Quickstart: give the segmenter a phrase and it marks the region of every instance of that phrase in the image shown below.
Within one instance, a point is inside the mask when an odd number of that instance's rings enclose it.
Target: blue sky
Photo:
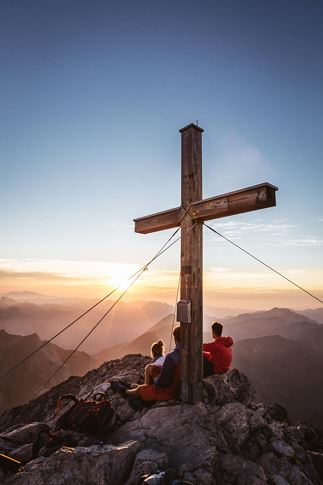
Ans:
[[[180,205],[180,128],[196,119],[204,129],[203,152],[204,197],[208,197],[265,181],[278,185],[277,207],[214,222],[214,227],[323,298],[323,213],[321,189],[323,144],[322,129],[323,114],[322,3],[304,1],[149,1],[9,1],[0,4],[0,196],[2,227],[0,242],[0,283],[3,290],[25,286],[40,291],[60,291],[58,287],[33,277],[32,273],[81,278],[79,286],[85,293],[91,278],[93,290],[105,288],[94,283],[95,276],[106,271],[109,280],[109,264],[140,265],[159,248],[171,232],[141,236],[133,233],[132,218]],[[242,291],[249,295],[247,306],[269,304],[268,293],[279,295],[278,304],[300,301],[305,308],[313,303],[289,291],[289,287],[235,249],[205,233],[205,274],[208,303],[219,294],[228,299]],[[156,263],[147,284],[157,288],[153,297],[158,298],[159,275],[163,274],[169,293],[159,299],[170,299],[178,270],[179,248],[174,248]],[[17,272],[27,273],[25,279],[13,278]],[[91,270],[91,261],[96,269],[101,262],[103,271]],[[237,296],[235,304],[242,304]]]

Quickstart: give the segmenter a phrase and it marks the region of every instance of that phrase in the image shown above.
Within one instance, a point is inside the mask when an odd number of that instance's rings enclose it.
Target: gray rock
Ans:
[[[284,425],[283,423],[275,421],[272,422],[268,424],[268,425],[271,430],[274,437],[279,440],[284,440],[284,429],[285,431]]]
[[[117,415],[120,420],[124,422],[128,420],[133,417],[135,413],[134,411],[129,404],[127,400],[122,398],[118,398],[118,399],[111,400],[111,405],[113,409],[117,412]]]
[[[263,485],[267,483],[266,476],[262,467],[257,464],[244,459],[238,456],[227,453],[221,457],[219,466],[215,472],[216,479],[221,484],[248,485]]]
[[[19,461],[23,464],[25,464],[30,461],[34,458],[33,453],[34,445],[33,443],[29,443],[17,448],[9,454],[9,456]]]
[[[307,455],[309,455],[309,456],[313,462],[318,473],[322,481],[323,481],[323,454],[321,453],[308,451]]]
[[[271,481],[273,485],[290,485],[290,482],[288,482],[281,476],[276,474],[271,477]]]
[[[283,456],[290,458],[296,457],[295,456],[295,452],[293,448],[284,442],[279,440],[276,440],[271,443],[272,448],[278,455]]]
[[[48,435],[49,431],[49,428],[45,423],[34,422],[29,424],[24,425],[20,425],[15,429],[11,431],[2,433],[2,439],[7,440],[10,442],[17,444],[24,444],[38,441],[42,434]]]
[[[112,442],[121,443],[127,439],[134,439],[142,442],[145,447],[157,447],[167,450],[170,466],[178,467],[183,464],[189,463],[194,467],[203,467],[205,462],[204,451],[210,449],[210,438],[207,429],[209,425],[207,411],[203,404],[194,406],[187,404],[152,408],[145,413],[137,418],[126,423],[117,430],[111,436]]]
[[[272,405],[268,406],[266,410],[264,415],[268,420],[281,421],[286,421],[288,418],[288,414],[286,409],[280,405],[276,403]]]
[[[49,456],[63,446],[74,447],[78,446],[85,447],[93,445],[100,444],[100,440],[90,436],[80,433],[74,431],[66,430],[57,430],[51,433],[51,438],[45,446],[39,447],[38,456]]]
[[[291,467],[289,461],[286,457],[277,457],[274,452],[265,452],[260,458],[257,462],[261,465],[267,475],[270,476],[275,474],[280,475],[287,480],[289,476]]]
[[[242,455],[249,460],[254,461],[260,457],[264,450],[268,448],[270,443],[272,439],[272,431],[267,424],[257,426],[253,429],[251,429],[249,434],[245,441],[240,448]]]
[[[297,466],[293,466],[290,473],[289,480],[292,485],[310,485],[313,483]]]
[[[248,378],[241,372],[236,369],[233,369],[224,374],[218,375],[213,375],[205,379],[204,380],[209,401],[214,403],[220,405],[236,401],[245,404],[250,404],[255,397],[256,392]]]
[[[185,481],[189,483],[203,485],[214,485],[216,484],[215,479],[213,473],[202,468],[198,468],[192,472],[185,472],[183,475],[183,481]]]
[[[13,483],[17,485],[63,485],[75,483],[79,485],[102,484],[124,485],[125,482],[130,472],[137,453],[140,447],[139,443],[132,441],[119,446],[105,445],[101,446],[81,447],[73,448],[63,447],[48,458],[41,457],[34,460],[24,467],[22,471],[17,473]]]
[[[136,457],[132,472],[130,477],[126,483],[126,485],[137,485],[141,483],[143,475],[148,475],[155,474],[159,471],[166,470],[168,463],[167,453],[161,453],[151,449],[144,449],[139,452]]]
[[[7,453],[13,450],[17,445],[11,441],[9,441],[5,439],[0,438],[0,448],[3,453]]]
[[[264,425],[265,423],[262,417],[254,413],[244,405],[237,402],[224,405],[215,415],[214,423],[217,428],[221,429],[226,441],[229,445],[231,451],[236,452],[240,452],[240,447],[246,440],[252,430]]]

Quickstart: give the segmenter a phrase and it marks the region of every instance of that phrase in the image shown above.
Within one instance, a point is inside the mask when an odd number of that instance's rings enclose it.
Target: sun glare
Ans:
[[[107,285],[114,287],[124,290],[129,286],[130,282],[129,278],[134,272],[133,266],[129,265],[122,264],[118,265],[115,265],[115,267],[111,268],[109,278],[106,279],[105,282]]]

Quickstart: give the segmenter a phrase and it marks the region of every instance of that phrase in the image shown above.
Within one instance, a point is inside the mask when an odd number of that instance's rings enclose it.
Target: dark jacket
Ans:
[[[158,380],[155,385],[159,388],[165,389],[171,386],[176,383],[173,380],[177,379],[179,366],[180,357],[180,353],[179,348],[175,348],[173,352],[167,354]]]

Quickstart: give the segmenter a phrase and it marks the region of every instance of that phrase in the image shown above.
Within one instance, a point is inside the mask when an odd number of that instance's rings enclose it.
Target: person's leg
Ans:
[[[129,397],[133,397],[141,395],[140,394],[140,386],[136,387],[138,388],[131,389],[127,389],[125,392],[125,395]]]
[[[118,382],[114,381],[112,384],[112,388],[114,391],[119,393],[125,397],[140,397],[144,401],[153,401],[157,400],[156,397],[156,391],[154,385],[150,385],[142,384],[144,385],[139,385],[134,389],[128,389],[122,384]]]
[[[144,379],[144,384],[149,385],[153,384],[155,378],[159,377],[159,376],[161,372],[161,366],[159,366],[152,364],[148,364],[145,369],[144,375],[145,381]]]
[[[152,370],[154,366],[152,364],[148,364],[145,368],[144,375],[144,384],[149,385],[153,383]]]
[[[204,356],[203,357],[203,378],[207,377],[214,374],[213,364]]]

